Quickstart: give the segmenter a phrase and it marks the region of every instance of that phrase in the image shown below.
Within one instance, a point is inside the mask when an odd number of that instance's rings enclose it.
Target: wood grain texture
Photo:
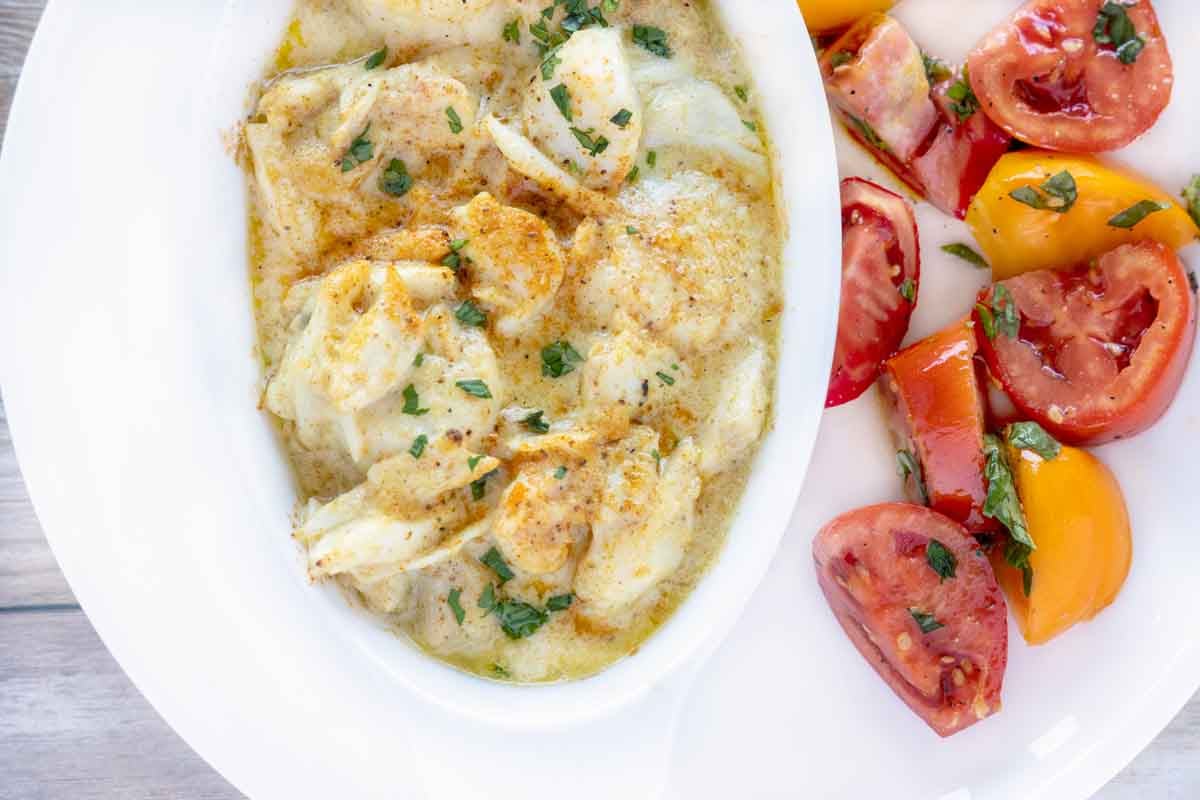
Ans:
[[[25,492],[0,404],[0,800],[89,800],[93,798],[222,800],[240,795],[186,746],[138,693],[100,642],[56,566]],[[1158,739],[1097,796],[1097,800],[1197,800],[1200,796],[1200,696],[1196,697]],[[0,141],[21,66],[44,0],[0,0]]]

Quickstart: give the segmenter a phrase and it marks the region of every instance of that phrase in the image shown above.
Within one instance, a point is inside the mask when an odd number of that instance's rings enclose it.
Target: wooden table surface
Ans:
[[[99,640],[56,565],[28,499],[16,462],[3,408],[0,403],[0,800],[119,798],[126,800],[149,798],[223,799],[241,796],[170,729],[133,686]],[[1100,800],[1197,800],[1200,796],[1200,699],[1197,695],[1160,737],[1096,797]],[[0,141],[24,56],[46,0],[0,0]]]

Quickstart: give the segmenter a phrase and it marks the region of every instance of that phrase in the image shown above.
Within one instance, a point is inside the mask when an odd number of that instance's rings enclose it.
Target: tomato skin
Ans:
[[[962,524],[973,534],[997,530],[997,522],[982,514],[987,492],[984,476],[983,436],[985,429],[985,403],[975,361],[976,349],[975,335],[965,319],[899,352],[885,363],[882,388],[895,413],[893,425],[902,449],[909,449],[921,464],[929,503],[932,508]]]
[[[1175,253],[1159,242],[1143,242],[1122,246],[1100,257],[1094,267],[1026,273],[1003,282],[1021,314],[1020,334],[1014,339],[1000,333],[989,340],[975,310],[976,331],[980,350],[989,368],[1022,415],[1039,423],[1061,442],[1074,445],[1093,445],[1131,436],[1151,426],[1168,409],[1183,379],[1196,334],[1196,300],[1183,265]],[[992,308],[995,287],[989,287],[979,295],[979,304]]]
[[[828,523],[814,538],[813,555],[819,584],[840,625],[857,649],[898,696],[940,736],[950,736],[998,710],[1007,658],[1007,612],[1004,598],[989,564],[972,537],[958,523],[925,507],[904,503],[887,503],[847,512]],[[954,577],[942,579],[927,562],[927,547],[932,538],[948,549],[956,561]],[[910,609],[932,615],[943,627],[923,634]]]
[[[1013,137],[1041,148],[1090,154],[1124,147],[1151,127],[1170,101],[1174,70],[1165,40],[1150,0],[1123,5],[1145,47],[1130,66],[1120,62],[1113,46],[1097,44],[1093,34],[1104,0],[1030,0],[983,40],[968,58],[970,82],[986,113]]]
[[[916,221],[911,205],[898,195],[858,177],[842,181],[843,275],[837,341],[825,407],[841,405],[860,396],[877,378],[882,361],[897,350],[907,331],[918,297],[920,273],[919,241]],[[900,293],[906,281],[911,281],[912,293],[911,302]]]

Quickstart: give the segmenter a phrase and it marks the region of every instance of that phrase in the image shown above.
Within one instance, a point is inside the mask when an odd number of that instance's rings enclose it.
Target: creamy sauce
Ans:
[[[302,0],[282,39],[244,132],[249,166],[252,289],[265,377],[263,406],[275,416],[304,501],[295,521],[313,580],[334,580],[431,654],[483,676],[541,682],[585,676],[630,653],[672,613],[717,555],[770,413],[780,304],[780,233],[765,143],[748,78],[706,3],[627,0],[561,45],[550,76],[530,34],[544,7],[518,0]],[[670,57],[634,42],[634,24],[664,29]],[[566,85],[573,132],[550,88]],[[386,45],[380,64],[368,70],[365,59]],[[546,26],[559,31],[561,8]]]

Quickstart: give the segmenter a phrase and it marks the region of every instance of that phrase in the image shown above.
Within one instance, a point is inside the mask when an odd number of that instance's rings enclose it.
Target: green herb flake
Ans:
[[[493,675],[501,679],[506,679],[512,676],[507,669],[498,663],[494,663],[490,665],[490,669]]]
[[[985,434],[983,449],[985,460],[984,476],[987,483],[987,494],[983,509],[984,515],[1001,523],[1007,528],[1013,540],[1033,550],[1036,546],[1028,530],[1026,519],[1017,492],[1013,475],[1005,457],[1000,439],[993,434]]]
[[[471,482],[470,487],[473,500],[478,501],[483,499],[486,493],[487,482],[493,473],[489,472],[478,479]]]
[[[967,245],[962,243],[954,243],[945,245],[940,248],[943,252],[957,257],[981,269],[989,269],[989,265],[982,255]]]
[[[1181,195],[1185,202],[1189,213],[1196,225],[1200,227],[1200,173],[1193,176],[1188,185],[1182,190]]]
[[[561,64],[561,60],[557,54],[559,49],[555,48],[548,52],[540,65],[541,74],[543,81],[548,81],[552,80],[556,67]]]
[[[996,335],[996,326],[994,316],[989,308],[980,302],[975,305],[975,310],[985,334],[989,340],[994,340]]]
[[[939,583],[949,579],[953,579],[956,575],[957,560],[953,553],[939,540],[931,538],[926,546],[926,559],[929,566],[939,577]]]
[[[369,55],[364,64],[364,68],[368,71],[376,69],[383,64],[386,59],[389,49],[385,46]]]
[[[742,120],[743,125],[750,131],[757,133],[758,129],[756,122],[746,120]]]
[[[890,152],[889,148],[869,123],[859,118],[852,115],[847,115],[847,117],[854,128],[868,145],[877,149],[883,152]]]
[[[896,453],[897,471],[902,480],[907,481],[911,476],[918,498],[922,504],[928,504],[929,500],[920,463],[911,451],[902,448]]]
[[[554,477],[559,480],[561,480],[565,478],[568,472],[567,466],[560,466],[554,471]]]
[[[605,151],[610,143],[608,139],[602,135],[593,139],[591,135],[595,129],[589,129],[585,131],[573,126],[569,129],[581,146],[590,156],[594,157]]]
[[[391,158],[379,176],[379,189],[392,197],[403,197],[412,187],[414,182],[403,161],[396,158]]]
[[[674,385],[675,381],[674,377],[662,371],[657,371],[655,374],[663,384],[669,386]]]
[[[991,312],[992,311],[994,318],[994,328],[996,333],[1015,339],[1019,336],[1021,316],[1014,299],[1005,285],[1001,283],[994,286]]]
[[[550,90],[550,95],[553,101],[560,111],[563,117],[568,121],[573,121],[573,113],[571,105],[571,97],[569,89],[564,84],[560,83]]]
[[[854,55],[851,51],[845,50],[841,50],[834,53],[830,58],[830,64],[833,70],[850,63],[854,59]]]
[[[1036,422],[1018,422],[1008,426],[1005,431],[1005,437],[1009,445],[1015,448],[1034,452],[1046,460],[1053,460],[1061,453],[1061,444],[1056,440]]]
[[[1046,210],[1058,213],[1065,213],[1071,209],[1078,198],[1077,184],[1069,171],[1064,170],[1048,179],[1037,188],[1030,186],[1022,186],[1008,194],[1012,199],[1038,210]]]
[[[543,434],[548,433],[550,429],[549,423],[544,420],[544,412],[539,410],[528,415],[521,420],[521,424],[534,433]]]
[[[463,129],[463,125],[460,116],[452,106],[448,106],[445,110],[450,131],[455,134],[460,134]]]
[[[413,362],[413,366],[418,368],[423,365],[424,361],[425,354],[422,352],[418,352]]]
[[[503,40],[515,44],[520,44],[520,22],[519,18],[514,18],[503,26],[502,36]]]
[[[1129,17],[1125,4],[1110,1],[1101,6],[1093,32],[1093,38],[1098,44],[1114,46],[1119,62],[1128,65],[1133,64],[1145,46],[1145,41],[1138,34],[1132,21]]]
[[[424,434],[419,434],[414,440],[408,451],[413,457],[414,459],[418,459],[422,456],[428,442],[428,437]]]
[[[619,0],[602,0],[602,9],[607,13],[613,13],[617,11],[619,7]]]
[[[482,592],[477,602],[477,606],[482,609],[489,611],[496,606],[495,589],[494,585],[489,583]]]
[[[651,454],[652,458],[654,459],[656,464],[656,468],[660,467],[662,459],[661,453],[656,449],[652,449]]]
[[[671,58],[672,52],[669,46],[667,33],[659,27],[634,24],[632,30],[632,38],[634,42],[653,54],[665,58]]]
[[[494,545],[478,560],[493,571],[499,578],[502,584],[515,577],[515,574],[505,561],[503,557]]]
[[[456,272],[460,269],[462,265],[463,257],[460,252],[470,240],[467,239],[457,239],[449,243],[450,252],[442,258],[440,263],[445,266]]]
[[[639,232],[637,228],[629,224],[626,228],[626,233],[629,235],[637,235]]]
[[[639,166],[635,164],[626,176],[625,181],[629,183],[633,183],[637,181],[640,171]]]
[[[467,460],[468,466],[470,471],[474,471],[478,464],[485,456],[481,454],[469,456]]]
[[[457,320],[465,326],[470,327],[485,327],[487,319],[486,314],[470,300],[466,300],[456,308],[454,313]]]
[[[632,112],[627,109],[623,108],[610,118],[610,122],[622,129],[626,128],[632,118]]]
[[[657,159],[657,153],[654,149],[647,152],[646,159],[646,165],[652,169],[656,167]]]
[[[463,624],[465,617],[465,611],[461,604],[461,588],[452,588],[448,594],[447,599],[447,603],[451,610],[459,626]]]
[[[922,59],[926,75],[928,80],[931,85],[940,83],[953,77],[953,73],[949,67],[942,61],[923,52],[922,53]]]
[[[912,278],[906,278],[898,288],[899,293],[907,302],[911,303],[915,302],[916,294],[916,285]]]
[[[347,151],[341,159],[341,170],[344,174],[361,164],[371,160],[374,156],[373,143],[366,138],[370,128],[371,124],[367,123],[366,127],[351,143]]]
[[[971,87],[966,67],[964,67],[962,77],[950,86],[947,90],[947,96],[951,102],[948,105],[958,118],[960,125],[980,109],[980,103]]]
[[[482,399],[492,399],[492,395],[487,385],[483,380],[477,379],[457,380],[455,385],[465,393],[471,396]]]
[[[916,608],[909,608],[910,614],[921,630],[922,634],[928,634],[944,627],[944,625],[938,621],[932,613],[925,613]]]
[[[1157,212],[1167,210],[1173,207],[1171,203],[1144,199],[1109,219],[1107,224],[1112,227],[1124,229],[1131,229],[1150,215]]]
[[[735,94],[741,102],[746,103],[749,99],[749,91],[747,87],[743,85],[736,85],[734,89]]]
[[[490,610],[497,618],[504,633],[511,639],[515,640],[525,638],[533,634],[549,620],[549,614],[527,603],[509,600],[504,600],[494,604]]]
[[[429,408],[420,408],[418,392],[412,384],[408,384],[402,392],[404,403],[402,409],[402,413],[409,415],[418,416],[423,415],[429,412]]]
[[[566,610],[572,604],[574,597],[573,593],[553,596],[547,600],[546,607],[548,611],[555,612]]]
[[[584,359],[569,342],[561,340],[544,347],[541,352],[542,368],[542,375],[551,378],[558,378],[575,371],[575,365],[582,363]]]

